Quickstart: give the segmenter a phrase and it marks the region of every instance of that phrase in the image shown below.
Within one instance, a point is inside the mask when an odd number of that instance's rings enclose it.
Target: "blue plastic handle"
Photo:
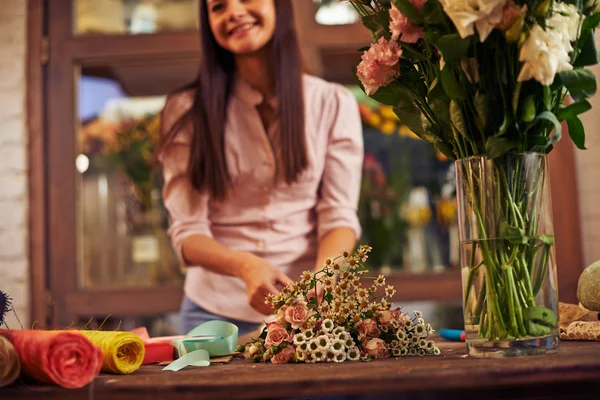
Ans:
[[[463,341],[463,336],[465,332],[464,330],[460,330],[443,328],[439,330],[440,336],[445,339],[452,341]]]

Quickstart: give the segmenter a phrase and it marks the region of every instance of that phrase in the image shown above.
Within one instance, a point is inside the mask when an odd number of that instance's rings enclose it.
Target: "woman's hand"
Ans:
[[[270,304],[265,304],[265,299],[268,294],[278,295],[279,291],[275,285],[286,286],[293,282],[290,278],[281,271],[266,261],[266,260],[251,253],[240,253],[241,272],[240,276],[246,284],[248,301],[251,306],[259,312],[265,315],[273,314],[274,310]]]

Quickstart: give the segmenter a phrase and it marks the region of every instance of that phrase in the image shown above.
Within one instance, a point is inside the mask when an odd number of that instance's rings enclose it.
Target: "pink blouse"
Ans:
[[[293,280],[298,280],[303,270],[312,270],[315,265],[319,239],[330,230],[337,227],[349,227],[360,237],[361,229],[357,215],[363,157],[362,127],[356,100],[349,90],[340,85],[328,82],[316,77],[305,75],[303,79],[305,100],[305,120],[309,166],[295,184],[274,183],[275,159],[269,140],[277,140],[277,123],[267,133],[255,107],[262,102],[262,95],[240,79],[236,80],[228,108],[225,138],[227,161],[233,184],[226,201],[218,202],[195,190],[185,176],[192,129],[183,129],[161,159],[164,177],[164,201],[171,218],[169,233],[176,253],[182,264],[192,268],[186,268],[185,293],[190,299],[206,310],[227,317],[250,322],[262,322],[266,317],[249,306],[244,282],[236,277],[220,275],[197,266],[187,265],[182,256],[182,244],[189,235],[203,234],[214,238],[231,250],[255,253],[282,270]],[[168,127],[192,105],[192,94],[188,92],[170,99],[165,108],[165,126]]]

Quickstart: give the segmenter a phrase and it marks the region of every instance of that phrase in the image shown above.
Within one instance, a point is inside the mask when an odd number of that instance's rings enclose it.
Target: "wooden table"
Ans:
[[[137,373],[127,376],[101,375],[91,384],[81,390],[68,390],[46,386],[17,386],[0,390],[0,399],[89,400],[109,399],[114,400],[159,399],[258,399],[262,398],[327,399],[428,399],[454,399],[529,398],[600,399],[600,342],[567,342],[563,341],[559,352],[553,355],[506,359],[473,359],[466,356],[464,344],[438,343],[443,352],[441,356],[411,357],[370,362],[350,362],[339,364],[290,364],[284,365],[256,364],[237,358],[228,364],[216,364],[202,368],[188,368],[178,372],[162,372],[159,366],[143,366]]]

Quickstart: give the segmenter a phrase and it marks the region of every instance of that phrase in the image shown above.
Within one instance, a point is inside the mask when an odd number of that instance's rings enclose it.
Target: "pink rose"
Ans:
[[[398,76],[400,67],[399,62],[402,50],[396,41],[389,41],[382,36],[377,43],[373,43],[369,49],[363,53],[361,60],[357,68],[357,76],[363,85],[367,95],[372,95],[381,87],[390,83]]]
[[[378,336],[380,332],[376,322],[375,320],[369,318],[367,319],[363,319],[358,326],[359,332],[368,338],[372,338]]]
[[[265,340],[265,347],[268,348],[272,346],[276,346],[280,345],[283,341],[290,341],[292,340],[291,336],[285,328],[276,322],[270,322],[267,327],[267,334]]]
[[[295,329],[299,329],[309,316],[309,311],[306,305],[300,304],[301,305],[290,306],[286,309],[285,314],[285,321],[291,324],[292,328]]]
[[[379,323],[383,326],[387,326],[391,325],[391,324],[394,319],[394,315],[393,317],[392,311],[387,310],[383,311],[382,311],[380,316],[379,317]]]
[[[390,23],[389,28],[392,34],[392,40],[397,41],[399,38],[401,42],[408,43],[415,43],[420,39],[424,37],[424,32],[423,28],[409,20],[406,16],[402,14],[400,10],[392,3],[389,13],[390,13]],[[417,2],[413,2],[414,6],[420,11],[418,7]]]
[[[271,362],[274,364],[288,363],[288,362],[292,361],[295,353],[295,349],[294,347],[290,345],[283,348],[280,352],[276,354],[271,358]]]
[[[386,358],[388,356],[386,343],[381,339],[377,338],[373,338],[367,342],[367,343],[364,347],[364,352],[370,356],[376,359],[382,358]]]

